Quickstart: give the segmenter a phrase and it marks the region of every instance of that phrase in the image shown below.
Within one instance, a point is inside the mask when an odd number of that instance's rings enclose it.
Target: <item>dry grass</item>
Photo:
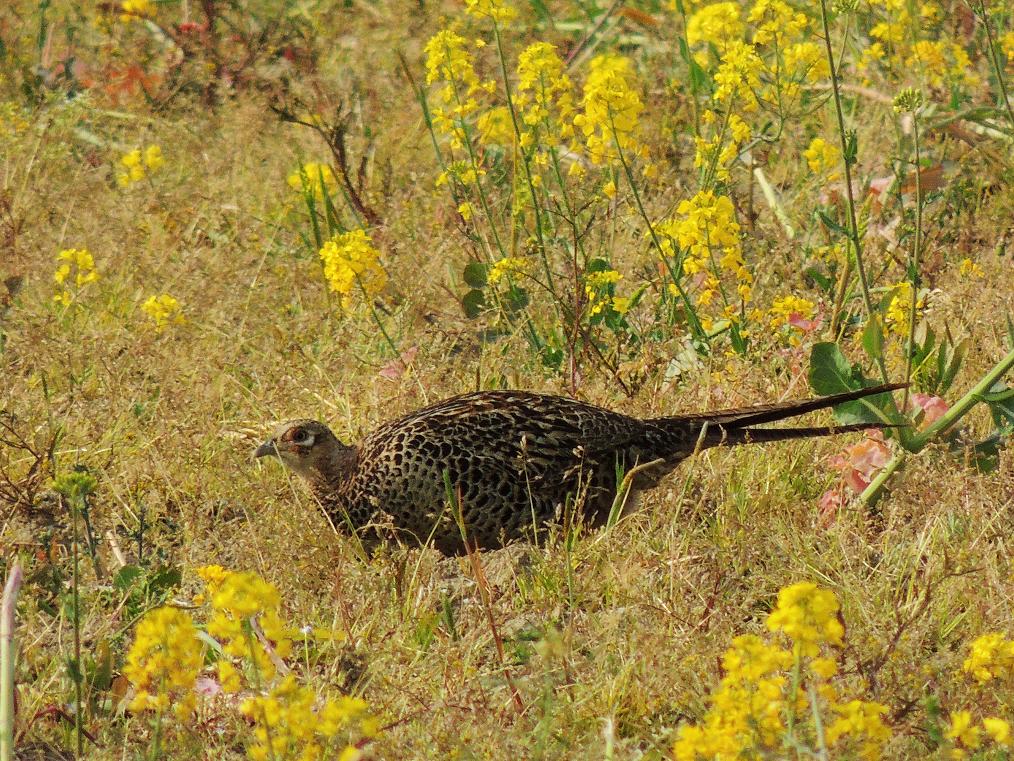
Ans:
[[[211,563],[258,572],[278,587],[293,622],[335,627],[345,641],[321,647],[307,675],[316,687],[360,693],[389,727],[370,748],[377,758],[658,758],[669,754],[679,722],[699,719],[719,674],[719,657],[736,634],[760,631],[779,588],[798,580],[814,580],[837,593],[848,632],[842,670],[864,697],[888,704],[895,734],[884,754],[892,759],[943,753],[927,733],[926,699],[948,706],[1014,705],[1014,683],[985,696],[960,670],[969,642],[984,631],[1011,631],[1014,614],[1014,461],[1005,449],[991,474],[967,466],[962,451],[934,445],[909,462],[874,509],[853,503],[825,523],[816,502],[837,477],[826,461],[843,443],[829,440],[708,452],[685,465],[614,530],[582,534],[568,553],[559,537],[541,547],[483,557],[510,674],[526,710],[519,716],[503,676],[470,565],[395,547],[364,563],[346,538],[334,534],[307,492],[276,465],[252,463],[250,452],[272,421],[293,417],[323,418],[347,441],[421,404],[475,388],[516,387],[570,394],[567,374],[546,369],[517,335],[482,342],[482,325],[464,318],[458,301],[466,245],[452,201],[432,184],[437,171],[424,122],[393,49],[396,44],[421,77],[421,47],[455,5],[390,2],[318,4],[316,23],[344,31],[322,47],[321,69],[292,90],[355,103],[357,119],[376,136],[367,166],[369,199],[385,222],[375,235],[392,283],[379,303],[397,345],[419,347],[410,371],[392,380],[378,374],[392,357],[366,308],[340,314],[299,234],[307,231],[286,177],[302,160],[327,160],[326,148],[310,131],[283,124],[268,110],[282,78],[268,70],[265,86],[226,92],[212,110],[187,90],[154,109],[136,92],[110,97],[98,88],[73,101],[54,89],[24,113],[28,127],[5,134],[0,169],[0,276],[24,279],[0,320],[0,407],[36,448],[56,442],[30,503],[2,505],[0,534],[7,563],[19,552],[29,573],[20,608],[19,723],[70,699],[67,517],[45,492],[52,476],[83,464],[99,479],[89,518],[99,541],[100,570],[83,562],[83,644],[87,661],[119,666],[130,640],[130,621],[110,580],[115,564],[106,535],[111,531],[131,564],[182,568],[183,583],[171,596],[184,601],[198,588],[192,569]],[[925,150],[954,173],[927,213],[926,284],[940,291],[926,320],[973,341],[950,401],[1007,351],[1004,316],[1012,307],[1010,171],[941,131],[927,135]],[[744,357],[719,350],[676,381],[665,379],[666,364],[683,348],[684,332],[670,328],[620,359],[630,398],[597,361],[582,359],[578,396],[632,414],[658,414],[806,395],[807,345],[790,349],[763,335]],[[800,160],[763,157],[802,238],[790,242],[755,188],[751,251],[761,303],[783,293],[815,294],[800,270],[801,245],[822,243],[825,233],[812,215],[821,188]],[[665,133],[669,122],[690,117],[685,96],[673,103],[661,83],[677,63],[649,45],[642,55],[649,103],[644,119],[664,174],[646,199],[651,213],[663,216],[694,191],[691,142]],[[118,712],[118,682],[88,690],[89,758],[133,758],[149,747],[148,721]],[[242,757],[246,728],[224,709],[214,729],[181,730],[172,737],[172,758]],[[889,105],[859,99],[860,174],[881,176],[897,141]],[[101,275],[70,309],[53,304],[55,255],[64,248],[88,248]],[[641,220],[621,207],[610,240],[613,263],[632,283],[647,272]],[[29,60],[39,19],[34,4],[18,3],[0,16],[8,60]],[[148,184],[117,188],[114,164],[125,149],[161,145],[167,164]],[[145,298],[165,291],[180,300],[188,322],[158,335],[138,307]],[[823,110],[807,122],[788,125],[781,146],[792,158],[833,119]],[[26,736],[72,748],[67,725],[43,716]],[[63,3],[54,3],[51,67],[67,49],[62,30],[76,23]],[[0,82],[4,99],[21,109],[29,105],[16,87],[28,76],[13,67]],[[29,453],[11,448],[0,456],[5,472],[23,477]],[[903,273],[879,239],[869,251],[878,268]],[[990,428],[984,412],[963,421],[970,441]],[[982,279],[960,277],[958,264],[969,256],[983,269]],[[654,321],[649,308],[630,317],[646,333]],[[641,33],[629,18],[608,34]],[[745,205],[747,171],[734,191]],[[124,57],[139,47],[121,38]]]

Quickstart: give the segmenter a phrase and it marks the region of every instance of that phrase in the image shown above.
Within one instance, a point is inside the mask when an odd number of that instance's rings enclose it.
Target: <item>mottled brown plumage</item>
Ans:
[[[889,385],[822,398],[683,416],[639,419],[563,397],[518,391],[476,392],[453,397],[381,426],[356,446],[346,446],[322,423],[305,419],[284,424],[256,451],[255,456],[275,455],[306,480],[336,527],[356,531],[367,544],[382,538],[400,538],[413,544],[430,544],[448,555],[465,551],[460,528],[448,505],[448,484],[457,501],[471,547],[495,548],[517,539],[531,539],[550,524],[576,517],[595,527],[608,520],[622,474],[638,468],[632,479],[632,493],[650,488],[695,450],[719,445],[807,438],[875,427],[868,424],[782,429],[752,427],[896,389],[900,385]]]

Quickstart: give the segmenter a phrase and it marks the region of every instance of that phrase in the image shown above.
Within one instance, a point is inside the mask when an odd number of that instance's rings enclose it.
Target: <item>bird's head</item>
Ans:
[[[271,436],[254,451],[254,457],[276,456],[287,466],[300,476],[311,480],[322,477],[326,479],[333,476],[345,454],[351,449],[340,442],[327,426],[320,422],[309,420],[298,420],[280,424]]]

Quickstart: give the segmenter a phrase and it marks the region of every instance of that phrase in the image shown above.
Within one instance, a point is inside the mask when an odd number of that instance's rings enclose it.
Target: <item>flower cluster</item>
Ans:
[[[840,149],[822,138],[818,137],[812,140],[803,155],[811,172],[828,182],[832,182],[840,178],[838,170],[841,165],[841,154]]]
[[[221,640],[223,653],[236,659],[249,660],[261,680],[269,680],[274,676],[276,659],[284,659],[291,654],[293,633],[284,623],[280,614],[281,598],[276,588],[253,572],[229,572],[218,566],[208,566],[198,569],[198,575],[206,582],[213,614],[208,623],[208,633]],[[228,667],[219,670],[226,689],[238,683],[234,671]]]
[[[477,18],[488,18],[497,23],[507,23],[517,17],[517,10],[513,5],[503,0],[465,0],[466,12]]]
[[[644,108],[638,89],[638,84],[632,61],[628,58],[614,54],[603,54],[591,59],[589,73],[584,86],[581,112],[575,116],[574,123],[583,133],[588,157],[593,164],[605,165],[619,162],[622,153],[627,162],[633,156],[647,158],[647,151],[638,138],[640,116]]]
[[[701,722],[680,727],[673,750],[676,761],[695,761],[702,759],[759,758],[776,755],[784,748],[788,734],[793,733],[792,745],[799,748],[807,743],[817,746],[823,741],[847,758],[849,753],[870,761],[881,757],[884,745],[893,733],[882,718],[888,709],[881,704],[859,700],[841,700],[831,680],[839,672],[836,659],[823,655],[824,649],[843,644],[844,629],[838,617],[839,605],[834,593],[807,581],[781,589],[775,610],[767,617],[767,629],[785,634],[792,644],[788,650],[751,633],[735,638],[722,659],[723,678],[709,698],[709,707]],[[817,709],[836,718],[823,722],[823,738],[821,727],[812,717]]]
[[[307,162],[288,175],[287,183],[293,190],[303,193],[311,193],[318,201],[333,192],[338,184],[331,167],[326,164],[314,162]]]
[[[769,312],[769,322],[771,329],[777,331],[788,326],[794,329],[788,337],[789,343],[794,346],[800,343],[800,333],[804,333],[816,328],[820,321],[814,321],[816,306],[814,302],[804,298],[790,295],[774,299]]]
[[[983,719],[980,727],[969,710],[959,710],[951,713],[944,737],[951,742],[950,758],[955,759],[964,759],[971,752],[979,751],[983,744],[983,734],[1001,749],[1009,751],[1014,748],[1010,723],[1003,719],[995,717],[987,717]]]
[[[147,613],[138,626],[123,669],[124,676],[134,685],[136,693],[128,708],[133,711],[156,710],[163,713],[171,707],[181,719],[193,713],[196,703],[195,684],[203,664],[203,648],[192,620],[188,614],[176,608],[162,607]]]
[[[821,644],[841,645],[844,632],[844,628],[838,617],[839,605],[835,594],[810,582],[801,582],[782,589],[779,593],[776,608],[769,616],[766,623],[768,630],[782,632],[792,640],[797,653],[810,657],[817,656]]]
[[[737,319],[737,312],[751,301],[753,277],[743,258],[740,240],[740,225],[736,222],[734,208],[729,197],[704,190],[697,193],[693,198],[682,201],[677,208],[678,218],[664,221],[657,226],[657,230],[667,238],[663,240],[663,253],[674,256],[673,240],[686,254],[683,264],[684,271],[691,276],[701,274],[703,286],[697,297],[698,304],[707,307],[720,294],[724,303],[724,317],[731,320]],[[729,299],[722,284],[722,273],[730,273],[735,280],[738,303]]]
[[[531,270],[531,261],[520,257],[506,257],[493,263],[490,267],[487,276],[487,281],[491,284],[496,284],[505,278],[515,278],[522,275],[528,274]]]
[[[695,49],[694,57],[700,65],[705,66],[709,63],[710,57],[708,51],[713,47],[720,55],[731,41],[741,39],[745,31],[745,26],[741,18],[740,3],[725,1],[705,5],[691,15],[688,20],[686,34],[689,45]]]
[[[479,98],[495,91],[495,84],[491,81],[481,81],[476,72],[472,55],[468,49],[466,39],[452,29],[443,29],[428,41],[425,47],[428,85],[439,82],[444,85],[438,90],[439,104],[432,111],[433,126],[436,131],[449,136],[452,149],[461,149],[469,139],[468,119],[480,109]]]
[[[982,635],[971,643],[969,655],[962,667],[965,672],[971,674],[981,685],[996,678],[1014,678],[1014,640],[1009,639],[999,632],[993,632]]]
[[[91,253],[86,249],[66,249],[59,252],[57,256],[57,268],[54,274],[54,281],[62,289],[52,298],[55,302],[65,306],[70,306],[77,290],[99,279],[99,274],[95,267],[94,259]],[[74,293],[69,287],[72,283],[74,287]]]
[[[593,317],[601,312],[608,306],[612,306],[615,299],[615,286],[623,276],[615,270],[603,270],[586,273],[584,277],[585,289],[585,294],[588,301],[588,316]],[[616,310],[622,312],[629,308],[629,300],[625,301],[621,300],[620,305],[623,310]]]
[[[120,4],[120,21],[124,23],[130,23],[138,19],[153,18],[155,14],[155,6],[151,0],[123,0]]]
[[[360,229],[337,235],[325,243],[319,253],[324,269],[324,275],[331,291],[340,294],[342,307],[347,309],[352,305],[355,294],[360,292],[368,298],[372,298],[382,291],[387,283],[387,274],[380,262],[380,252],[373,246],[370,236],[364,231]]]
[[[247,747],[248,757],[253,761],[262,761],[288,759],[307,761],[334,759],[338,761],[356,761],[363,755],[357,746],[341,741],[353,726],[363,738],[373,738],[378,732],[378,723],[367,711],[367,704],[360,698],[345,696],[326,700],[321,706],[312,688],[300,685],[292,675],[286,677],[267,694],[248,698],[240,705],[240,712],[254,723],[254,742]]]
[[[912,284],[907,281],[902,281],[892,286],[893,295],[887,306],[885,316],[888,329],[893,333],[903,338],[908,337],[909,333],[909,321],[912,302]],[[925,305],[925,298],[920,295],[916,302],[916,319],[918,319]]]
[[[156,296],[151,296],[141,304],[141,309],[154,323],[155,332],[162,333],[168,326],[183,324],[185,320],[181,306],[177,299],[167,293]]]
[[[124,169],[116,175],[117,182],[120,186],[125,188],[144,179],[164,166],[165,160],[158,145],[148,145],[143,151],[139,148],[134,149],[122,156],[119,163]]]
[[[517,69],[518,78],[517,95],[515,102],[524,125],[521,142],[526,149],[533,147],[543,148],[547,145],[572,139],[575,133],[573,123],[575,112],[573,85],[554,46],[548,43],[538,42],[529,46],[519,55]]]

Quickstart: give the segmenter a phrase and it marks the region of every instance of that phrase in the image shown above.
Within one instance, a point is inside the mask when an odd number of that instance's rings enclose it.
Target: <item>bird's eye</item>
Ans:
[[[310,438],[309,432],[305,429],[298,429],[293,433],[292,440],[295,443],[300,444],[307,443]]]

